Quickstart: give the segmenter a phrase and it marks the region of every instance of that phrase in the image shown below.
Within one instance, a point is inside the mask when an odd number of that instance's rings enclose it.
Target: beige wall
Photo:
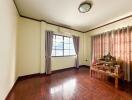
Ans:
[[[20,17],[19,19],[18,26],[17,44],[17,74],[18,76],[22,75],[26,75],[30,74],[39,73],[40,71],[40,24],[39,22],[26,19],[24,19]]]
[[[56,34],[60,34],[64,35],[69,36],[75,35],[80,36],[80,50],[79,54],[80,60],[80,65],[83,65],[85,61],[84,60],[84,44],[83,46],[84,38],[84,34],[79,32],[74,31],[64,28],[63,28],[56,26],[48,24],[47,24],[44,22],[38,22],[33,20],[27,19],[20,17],[19,20],[18,37],[17,43],[18,41],[17,48],[17,63],[18,71],[17,69],[18,75],[19,76],[20,76],[37,73],[44,73],[45,71],[45,30],[51,30],[55,32]],[[71,57],[53,57],[52,60],[52,70],[65,69],[63,68],[73,67],[74,65],[75,57],[73,56]]]
[[[86,62],[85,60],[85,65],[89,65],[90,67],[91,61],[91,36],[89,34],[85,33],[84,34],[84,58],[88,60]]]
[[[48,24],[44,22],[39,22],[32,20],[26,19],[18,16],[16,9],[12,0],[1,0],[0,3],[0,48],[0,69],[1,67],[0,74],[0,100],[4,100],[14,83],[18,76],[29,75],[29,74],[40,73],[44,73],[45,71],[45,30],[52,30],[57,33],[55,34],[60,34],[69,36],[74,35],[80,36],[80,50],[79,54],[80,60],[80,65],[90,65],[91,59],[91,36],[94,35],[99,34],[103,32],[119,28],[128,26],[128,25],[132,26],[132,17],[106,26],[92,31],[85,34],[71,30],[64,28]],[[70,57],[53,57],[52,60],[52,70],[65,69],[63,68],[73,67],[74,65],[74,56]],[[17,21],[18,23],[18,29],[17,26]],[[87,59],[89,61],[84,61]]]
[[[95,35],[108,31],[120,28],[130,26],[132,26],[132,17],[125,19],[112,24],[102,27],[92,31],[86,33],[84,37],[85,42],[83,43],[85,43],[84,46],[85,47],[84,52],[86,54],[83,54],[87,56],[90,61],[91,57],[91,36]],[[89,60],[88,65],[90,65],[91,60],[90,62]]]
[[[0,0],[0,100],[4,100],[7,95],[12,87],[16,79],[16,69],[15,65],[16,61],[15,63],[16,57],[16,41],[17,25],[17,19],[18,15],[16,9],[12,0]]]

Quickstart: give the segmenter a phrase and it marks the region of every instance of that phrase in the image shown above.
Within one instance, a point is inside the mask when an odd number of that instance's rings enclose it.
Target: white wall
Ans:
[[[17,19],[18,15],[16,9],[12,0],[0,0],[0,100],[4,100],[7,95],[8,94],[16,79],[16,69],[15,65],[16,61],[15,63],[16,57],[16,41],[17,25]]]
[[[91,59],[91,36],[95,35],[100,34],[107,31],[113,30],[124,27],[131,26],[132,26],[132,17],[129,17],[129,18],[122,20],[112,24],[102,27],[92,31],[85,33],[84,40],[85,41],[84,44],[85,42],[84,47],[85,47],[84,52],[86,54],[83,54],[87,56],[89,60]],[[92,61],[89,61],[87,64],[90,65],[90,62]]]
[[[18,71],[17,69],[18,75],[19,76],[20,76],[37,73],[44,73],[45,71],[45,30],[51,30],[55,32],[56,34],[60,34],[64,35],[69,36],[73,35],[80,36],[80,50],[79,54],[80,60],[80,65],[83,65],[84,63],[85,62],[83,56],[84,58],[84,44],[83,46],[84,38],[84,34],[82,33],[71,30],[64,28],[63,28],[49,24],[47,24],[44,22],[39,22],[32,20],[20,17],[19,20],[18,36],[17,52],[17,63]],[[75,57],[73,56],[71,57],[52,57],[52,70],[65,69],[63,68],[73,67],[74,65]]]

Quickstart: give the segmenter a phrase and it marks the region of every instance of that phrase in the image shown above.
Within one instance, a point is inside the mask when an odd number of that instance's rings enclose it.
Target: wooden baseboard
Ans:
[[[9,100],[8,99],[11,95],[11,94],[15,87],[18,82],[24,80],[37,77],[42,77],[47,75],[44,73],[34,73],[36,74],[32,74],[18,77],[16,81],[8,94],[5,99],[5,100]],[[75,67],[68,67],[70,68],[61,69],[53,71],[52,70],[52,74],[50,75],[57,73],[66,71],[75,69],[79,69]],[[85,67],[86,68],[90,68],[90,66],[85,65],[81,65],[79,66],[80,68]]]
[[[70,68],[66,68],[57,70],[52,71],[53,74],[66,71],[74,69],[76,69],[76,67],[68,67]]]
[[[18,82],[18,77],[17,79],[12,87],[6,97],[5,100],[9,100],[8,99],[11,95],[11,94],[16,86]]]
[[[56,73],[62,72],[74,69],[79,69],[79,68],[73,67],[68,67],[70,68],[61,69],[52,71],[53,74]],[[79,67],[81,68],[84,67],[86,68],[90,68],[90,66],[84,65],[80,65]]]
[[[80,67],[90,68],[90,66],[86,65],[81,65],[78,67],[82,68]]]
[[[5,99],[5,100],[9,100],[8,99],[11,95],[11,94],[15,88],[18,82],[24,80],[31,78],[38,77],[42,77],[47,74],[43,73],[44,74],[39,73],[34,73],[36,74],[32,74],[23,76],[19,76],[12,87]]]
[[[18,77],[18,81],[27,79],[32,78],[44,76],[47,74],[43,73],[36,73],[34,74],[26,75]]]

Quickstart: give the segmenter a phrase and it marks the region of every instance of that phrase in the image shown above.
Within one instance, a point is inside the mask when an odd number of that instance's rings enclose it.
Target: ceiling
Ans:
[[[107,24],[104,22],[109,22],[126,14],[130,12],[132,12],[132,0],[91,0],[93,4],[93,5],[90,11],[86,13],[80,13],[78,10],[78,8],[79,4],[83,2],[85,0],[15,0],[15,2],[20,13],[20,15],[32,18],[39,20],[44,20],[50,23],[51,23],[67,27],[81,31],[85,32],[86,31],[90,30],[99,26],[100,25]]]

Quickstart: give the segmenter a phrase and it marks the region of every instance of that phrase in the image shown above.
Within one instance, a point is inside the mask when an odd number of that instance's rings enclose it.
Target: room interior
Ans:
[[[132,100],[132,90],[131,81],[132,77],[131,54],[132,44],[131,40],[132,34],[132,6],[131,8],[132,0],[108,0],[110,1],[102,0],[1,0],[0,3],[0,47],[0,94],[0,100],[99,100],[98,97],[101,100]],[[123,63],[119,63],[120,60]]]

